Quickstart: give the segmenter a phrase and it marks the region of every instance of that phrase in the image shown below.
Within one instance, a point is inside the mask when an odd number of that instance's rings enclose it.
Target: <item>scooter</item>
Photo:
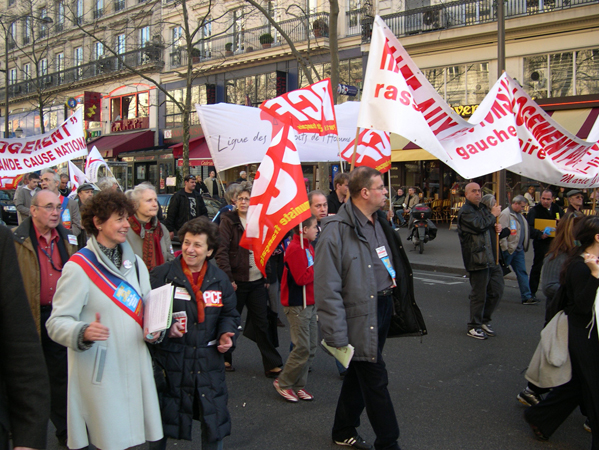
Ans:
[[[419,253],[422,254],[424,250],[424,244],[435,239],[437,232],[437,228],[430,219],[432,212],[431,208],[426,204],[416,204],[410,212],[410,220],[412,228],[410,235],[407,239],[412,241],[415,247],[419,247]]]

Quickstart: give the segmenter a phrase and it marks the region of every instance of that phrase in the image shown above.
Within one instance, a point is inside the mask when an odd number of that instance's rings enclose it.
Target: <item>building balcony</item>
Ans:
[[[496,0],[460,0],[441,4],[380,16],[397,37],[407,36],[441,30],[482,24],[496,21]],[[599,3],[599,0],[506,0],[505,5],[505,19],[534,15]],[[373,18],[362,16],[362,43],[369,43],[371,35]]]
[[[236,33],[230,33],[209,38],[197,45],[197,56],[192,57],[195,63],[226,57],[230,57],[264,49],[259,37],[265,34],[271,34],[273,41],[268,48],[286,45],[285,41],[279,32],[270,25],[264,25],[259,27],[243,30]],[[321,41],[328,39],[328,29],[329,13],[312,14],[308,17],[300,17],[278,22],[283,31],[287,34],[294,44],[310,42]],[[175,68],[187,65],[188,56],[184,50],[176,49],[170,53],[170,67]]]
[[[162,57],[162,48],[149,46],[120,55],[122,60],[114,56],[102,57],[92,62],[45,75],[9,85],[9,99],[16,98],[41,92],[64,88],[71,88],[74,83],[90,81],[97,77],[122,76],[123,72],[127,73],[124,63],[141,71],[161,71],[164,65]],[[0,103],[4,102],[5,96],[4,89],[0,89]]]

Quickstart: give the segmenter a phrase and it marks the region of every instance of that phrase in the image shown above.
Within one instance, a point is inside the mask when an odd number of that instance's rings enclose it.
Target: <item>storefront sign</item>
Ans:
[[[111,133],[117,132],[134,130],[139,129],[149,129],[149,117],[140,117],[142,118],[127,119],[119,121],[112,122],[111,127]]]

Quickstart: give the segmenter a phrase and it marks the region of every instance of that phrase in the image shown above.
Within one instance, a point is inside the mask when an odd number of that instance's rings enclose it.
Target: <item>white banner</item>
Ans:
[[[68,118],[56,129],[45,134],[31,137],[0,140],[0,178],[39,170],[57,165],[75,158],[87,155],[87,148],[83,132],[83,126],[81,108],[74,115]]]
[[[564,186],[592,187],[598,185],[599,149],[596,142],[586,142],[569,133],[551,119],[523,90],[515,81],[505,74],[498,80],[469,121],[462,119],[437,93],[381,18],[377,16],[375,20],[358,123],[361,127],[372,128],[396,133],[412,141],[444,162],[465,178],[473,178],[506,168],[530,178],[552,184]]]
[[[107,164],[96,147],[94,146],[90,151],[87,157],[85,165],[85,174],[90,181],[90,182],[94,183],[98,181],[98,170],[103,166],[109,169]]]
[[[196,105],[203,131],[217,171],[221,171],[234,167],[261,162],[271,142],[272,127],[270,121],[260,119],[261,109],[245,106],[221,103],[213,105]],[[335,135],[320,136],[316,134],[295,134],[295,143],[301,162],[339,162],[339,148],[344,149],[355,137],[358,112],[360,106],[358,102],[347,102],[341,105],[335,105],[335,112],[339,135],[339,146]]]
[[[89,183],[89,180],[85,174],[76,166],[69,160],[68,164],[71,186],[71,192],[68,197],[74,198],[76,196],[78,187],[85,183]]]

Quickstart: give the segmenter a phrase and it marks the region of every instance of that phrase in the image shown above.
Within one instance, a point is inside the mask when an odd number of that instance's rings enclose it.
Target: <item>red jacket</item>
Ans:
[[[299,235],[295,234],[292,240],[286,250],[284,259],[285,263],[281,284],[281,302],[283,306],[303,306],[303,291],[302,286],[306,286],[306,305],[314,305],[314,249],[308,240],[304,238],[304,249],[301,248]],[[310,253],[312,262],[308,268],[308,261],[307,250]]]

